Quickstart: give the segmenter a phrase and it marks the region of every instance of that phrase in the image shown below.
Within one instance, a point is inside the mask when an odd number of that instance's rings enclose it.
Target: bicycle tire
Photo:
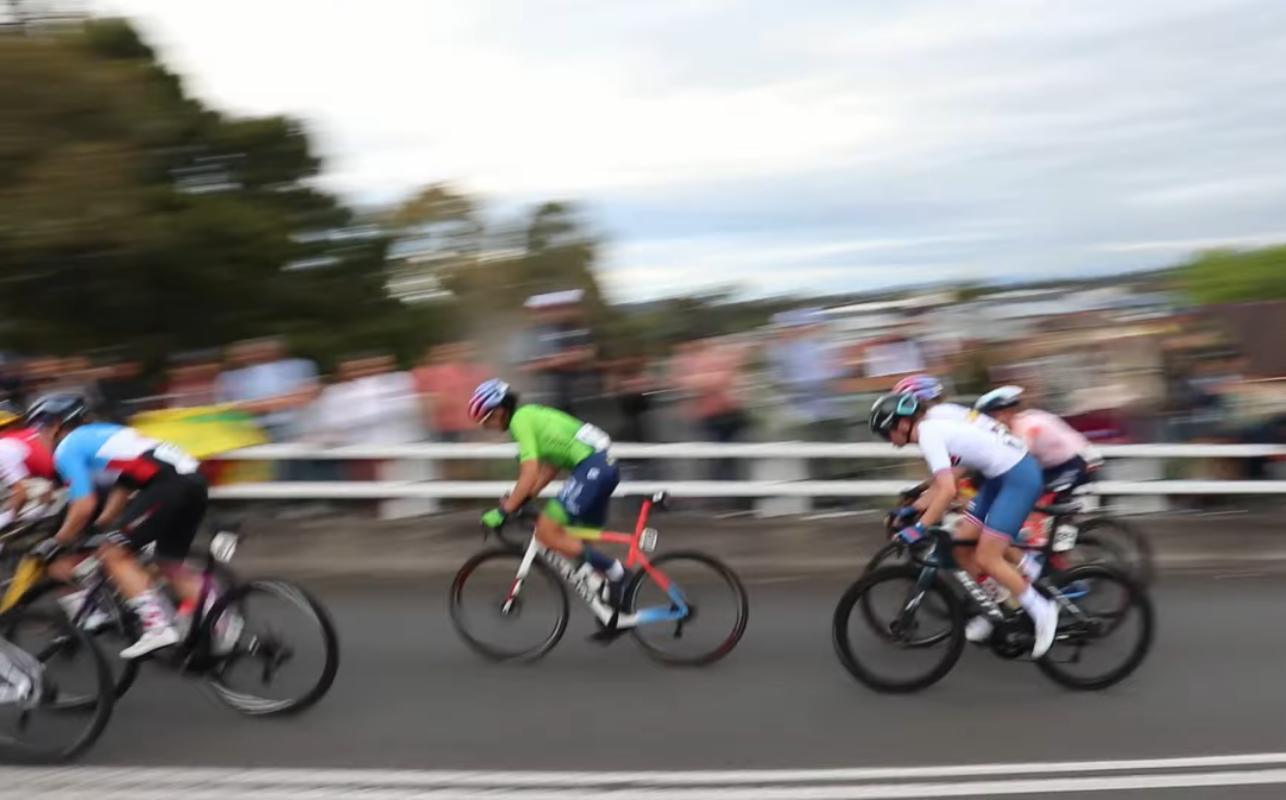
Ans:
[[[106,659],[94,640],[84,631],[72,625],[60,609],[38,609],[22,603],[0,616],[0,634],[11,639],[14,628],[24,619],[41,618],[58,630],[59,647],[74,647],[76,651],[89,653],[93,663],[92,667],[96,689],[95,695],[89,704],[77,702],[66,704],[57,702],[57,698],[45,697],[31,712],[47,707],[51,713],[74,714],[87,709],[87,723],[72,742],[64,746],[46,749],[32,748],[16,742],[0,742],[0,761],[21,764],[50,764],[67,762],[82,754],[97,741],[108,724],[114,708],[113,678]],[[44,662],[52,657],[55,652],[46,648],[37,657]],[[46,686],[44,691],[49,692],[53,687]]]
[[[1104,565],[1091,564],[1076,567],[1054,576],[1051,580],[1055,586],[1064,586],[1077,580],[1094,580],[1114,582],[1126,589],[1126,609],[1135,608],[1141,617],[1142,633],[1124,661],[1113,669],[1093,677],[1080,677],[1062,669],[1061,662],[1053,659],[1054,649],[1035,663],[1041,672],[1055,682],[1070,689],[1089,691],[1107,688],[1125,679],[1140,666],[1150,649],[1155,633],[1154,610],[1146,591],[1137,581],[1123,571]],[[1088,645],[1103,636],[1083,639]],[[1110,627],[1109,633],[1114,632],[1120,625],[1119,621]],[[1055,648],[1061,643],[1056,639]]]
[[[281,700],[270,700],[232,689],[224,683],[224,675],[236,656],[215,657],[218,663],[209,673],[207,681],[219,700],[235,710],[247,716],[285,716],[299,713],[311,707],[324,697],[334,683],[339,664],[339,649],[338,638],[332,618],[324,606],[306,590],[290,582],[273,579],[257,579],[231,586],[220,596],[202,622],[201,636],[208,643],[221,615],[236,603],[241,604],[247,596],[257,593],[271,594],[285,599],[301,610],[311,615],[322,638],[323,666],[316,682],[306,691],[293,698]]]
[[[735,619],[730,633],[713,648],[706,652],[688,656],[675,655],[659,647],[642,635],[641,627],[635,627],[631,632],[635,640],[649,656],[663,663],[680,666],[704,666],[722,659],[732,651],[744,635],[748,623],[749,605],[748,594],[736,573],[720,560],[697,551],[674,551],[661,555],[652,561],[653,566],[660,567],[665,564],[685,560],[702,564],[714,571],[731,590],[736,599]],[[646,571],[640,570],[634,574],[623,595],[623,607],[627,613],[635,611],[637,607],[638,594],[650,577]],[[677,631],[684,621],[674,622]]]
[[[1155,579],[1155,565],[1153,549],[1149,539],[1133,525],[1115,517],[1097,516],[1085,520],[1079,524],[1080,535],[1086,535],[1105,544],[1109,542],[1113,543],[1112,549],[1124,560],[1123,566],[1126,574],[1145,587],[1150,586]]]
[[[897,542],[891,540],[882,545],[867,563],[862,574],[868,574],[888,564],[904,553],[904,548]],[[908,563],[904,555],[899,563]]]
[[[514,566],[511,575],[516,575],[524,553],[508,548],[496,548],[483,551],[469,558],[456,573],[451,586],[449,596],[449,608],[451,620],[457,632],[468,646],[477,653],[492,661],[510,661],[531,662],[543,657],[558,644],[566,630],[570,613],[570,605],[566,587],[562,580],[544,561],[537,559],[533,561],[526,580],[530,581],[534,573],[555,587],[559,611],[556,620],[547,637],[535,646],[514,651],[498,648],[482,640],[471,631],[463,613],[463,590],[468,579],[477,572],[478,567],[489,561],[504,559],[514,561]]]
[[[112,622],[90,633],[96,642],[110,634],[116,634],[120,639],[119,646],[124,646],[136,640],[141,633],[137,621],[113,597],[108,612],[112,617]],[[141,661],[108,656],[104,653],[113,682],[115,699],[121,699],[134,684],[139,674]],[[31,605],[46,597],[56,600],[56,596],[61,590],[74,591],[80,589],[77,584],[46,578],[28,591],[20,603],[25,606]]]
[[[832,621],[832,640],[838,658],[847,671],[863,684],[877,691],[888,693],[911,693],[923,690],[944,678],[959,660],[965,647],[965,623],[963,603],[940,576],[935,576],[926,591],[938,595],[950,618],[950,636],[942,658],[929,670],[908,680],[891,680],[878,675],[863,664],[854,652],[849,631],[849,624],[854,608],[873,587],[885,581],[898,580],[919,581],[922,568],[909,564],[883,567],[858,579],[843,594],[837,604]]]

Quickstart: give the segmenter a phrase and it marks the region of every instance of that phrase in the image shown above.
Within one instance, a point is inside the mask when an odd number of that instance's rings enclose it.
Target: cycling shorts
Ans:
[[[198,532],[208,506],[208,487],[204,478],[197,473],[178,473],[171,468],[162,471],[135,493],[127,504],[120,521],[119,534],[135,551],[155,541],[157,558],[167,560],[183,560],[187,555]]]
[[[967,509],[967,515],[983,526],[984,530],[1017,540],[1021,527],[1043,491],[1044,485],[1042,471],[1033,457],[1029,453],[1009,470],[997,477],[986,479]]]
[[[565,482],[558,496],[550,501],[545,510],[546,514],[563,524],[583,527],[600,528],[605,526],[610,499],[620,480],[619,468],[606,452],[596,452],[587,457],[576,466]]]
[[[1043,472],[1043,480],[1048,490],[1060,495],[1069,493],[1080,486],[1091,481],[1094,476],[1094,470],[1088,462],[1081,456],[1077,455],[1059,465],[1047,468]]]

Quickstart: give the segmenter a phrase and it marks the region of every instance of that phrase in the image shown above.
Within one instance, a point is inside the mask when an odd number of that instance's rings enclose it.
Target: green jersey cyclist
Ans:
[[[554,408],[533,404],[519,405],[519,396],[505,382],[493,378],[479,385],[469,401],[468,412],[474,422],[488,429],[507,432],[518,445],[519,475],[513,490],[502,500],[500,506],[484,513],[482,523],[496,530],[528,501],[533,499],[564,470],[569,474],[559,494],[544,506],[534,533],[541,545],[571,559],[580,559],[607,579],[612,605],[618,605],[627,573],[620,561],[600,552],[568,533],[566,527],[601,528],[606,522],[609,501],[620,480],[620,471],[609,452],[611,438],[601,429]]]

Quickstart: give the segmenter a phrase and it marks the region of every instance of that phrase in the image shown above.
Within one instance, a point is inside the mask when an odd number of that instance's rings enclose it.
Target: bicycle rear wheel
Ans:
[[[209,686],[223,703],[244,714],[252,716],[284,715],[301,712],[318,702],[332,686],[338,669],[339,651],[336,631],[329,614],[321,604],[302,588],[280,580],[255,580],[232,587],[220,597],[202,623],[202,635],[216,662],[208,675]],[[286,667],[304,666],[297,673],[285,672]]]
[[[676,610],[678,601],[669,593],[674,591],[689,611],[683,618],[639,624],[632,629],[631,634],[649,656],[668,664],[696,666],[708,664],[727,656],[742,638],[747,624],[749,607],[747,594],[737,575],[723,563],[702,553],[676,551],[659,556],[651,563],[670,581],[670,591],[663,588],[651,574],[641,570],[635,573],[623,596],[623,608],[627,614],[649,608]]]
[[[1053,648],[1036,664],[1043,673],[1061,685],[1077,690],[1099,690],[1120,682],[1136,670],[1150,649],[1154,633],[1154,614],[1149,598],[1139,584],[1119,571],[1103,565],[1085,565],[1054,576],[1050,582],[1083,613],[1078,618],[1063,610],[1060,616],[1058,632]]]
[[[938,575],[927,576],[922,568],[914,565],[896,565],[881,568],[860,578],[840,598],[833,617],[833,642],[838,658],[846,669],[863,684],[880,692],[907,693],[922,690],[942,679],[959,659],[965,644],[963,603]],[[862,608],[856,615],[853,610],[860,604]]]
[[[452,623],[466,644],[476,652],[491,660],[533,661],[548,653],[558,642],[566,630],[569,614],[569,601],[564,584],[549,566],[539,559],[533,562],[520,590],[506,608],[523,556],[522,552],[508,549],[493,549],[474,555],[458,571],[450,589],[449,607]]]
[[[8,663],[21,659],[39,675],[31,688],[32,695],[27,699],[9,698],[0,703],[0,760],[21,763],[53,763],[70,760],[82,753],[96,741],[108,723],[114,702],[112,677],[105,658],[87,633],[72,626],[60,609],[41,609],[19,606],[0,617],[0,634],[7,642],[0,650],[0,658]],[[20,667],[19,674],[30,674]]]
[[[1138,529],[1122,520],[1112,517],[1094,517],[1079,523],[1078,547],[1081,540],[1088,539],[1112,555],[1114,565],[1143,587],[1149,586],[1155,578],[1154,558],[1150,541]]]

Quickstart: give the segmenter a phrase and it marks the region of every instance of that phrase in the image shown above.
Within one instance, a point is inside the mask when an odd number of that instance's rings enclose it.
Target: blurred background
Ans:
[[[233,410],[244,442],[368,445],[483,441],[461,412],[473,385],[502,374],[530,400],[560,406],[631,442],[869,441],[863,419],[871,398],[908,373],[933,372],[963,401],[1010,382],[1099,442],[1284,443],[1286,434],[1286,186],[1279,177],[1286,107],[1278,39],[1286,7],[1266,1],[1216,13],[1203,3],[1080,4],[1051,8],[999,2],[981,17],[958,3],[919,3],[902,10],[821,3],[813,15],[753,2],[667,10],[586,3],[365,4],[362,13],[288,3],[7,2],[0,16],[0,395],[20,403],[51,389],[83,390],[116,420],[165,409]],[[428,478],[371,462],[281,462],[276,479]],[[1270,457],[1172,464],[1169,476],[1282,477],[1282,463]],[[635,476],[744,478],[744,463],[638,463]],[[466,462],[443,467],[453,479],[503,474]],[[825,477],[863,476],[890,466],[827,466]]]

